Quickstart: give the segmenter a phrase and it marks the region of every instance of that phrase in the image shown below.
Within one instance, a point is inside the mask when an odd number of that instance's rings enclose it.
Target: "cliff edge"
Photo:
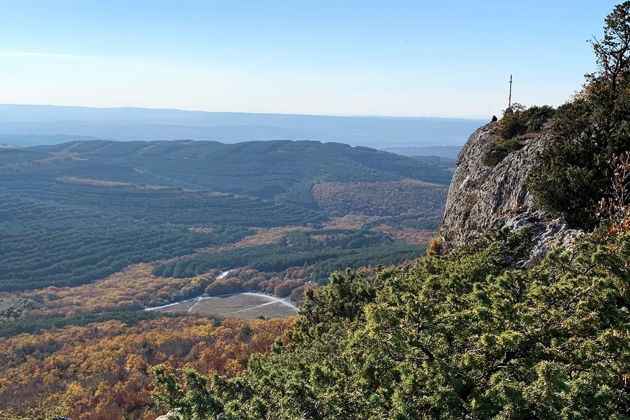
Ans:
[[[508,154],[493,167],[483,163],[496,142],[501,140],[497,134],[493,123],[481,127],[472,134],[464,146],[457,159],[456,166],[449,189],[443,222],[439,235],[442,240],[443,251],[447,252],[459,246],[469,244],[491,230],[506,227],[516,229],[529,228],[533,235],[534,243],[527,263],[539,260],[551,249],[559,245],[567,245],[580,231],[570,228],[566,220],[549,215],[535,205],[533,198],[526,188],[526,180],[530,173],[536,170],[536,155],[548,139],[548,134],[531,135],[520,140],[524,147]]]

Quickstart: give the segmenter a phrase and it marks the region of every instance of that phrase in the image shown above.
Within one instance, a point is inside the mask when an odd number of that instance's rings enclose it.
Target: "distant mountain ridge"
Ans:
[[[409,179],[435,184],[428,189],[441,191],[451,180],[453,160],[437,157],[407,157],[366,147],[331,142],[278,140],[272,141],[255,141],[230,144],[211,141],[133,141],[123,142],[95,140],[13,149],[0,154],[0,173],[12,174],[16,169],[45,178],[71,177],[108,182],[141,185],[158,185],[252,196],[313,209],[319,208],[312,191],[313,185],[324,182],[356,183],[355,187],[363,189],[360,183],[388,182]],[[440,203],[444,200],[446,194],[440,194]]]
[[[257,140],[315,140],[341,142],[356,146],[368,146],[407,154],[406,150],[442,145],[457,146],[463,144],[468,134],[481,124],[481,120],[448,118],[348,116],[333,116],[189,111],[165,109],[125,108],[97,108],[41,105],[22,105],[0,104],[0,141],[20,146],[39,144],[55,144],[73,139],[83,140],[88,137],[112,140],[179,140],[186,139],[219,141],[229,143]],[[47,137],[46,136],[64,135],[65,140]],[[18,136],[35,136],[31,139],[22,138]]]
[[[369,182],[410,178],[436,184],[447,185],[451,177],[452,160],[435,157],[407,157],[366,147],[354,147],[344,144],[331,142],[278,140],[274,141],[256,141],[228,144],[210,141],[177,141],[134,141],[124,142],[102,141],[82,141],[24,149],[25,151],[52,153],[58,156],[74,156],[88,161],[79,160],[72,163],[70,172],[66,174],[90,178],[103,178],[109,181],[175,185],[276,199],[283,201],[299,202],[303,205],[312,206],[310,190],[313,184],[324,181]]]

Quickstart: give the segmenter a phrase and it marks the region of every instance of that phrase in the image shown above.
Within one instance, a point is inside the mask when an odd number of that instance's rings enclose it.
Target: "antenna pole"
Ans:
[[[508,108],[511,108],[512,86],[512,75],[510,75],[509,86],[509,95],[508,104]]]

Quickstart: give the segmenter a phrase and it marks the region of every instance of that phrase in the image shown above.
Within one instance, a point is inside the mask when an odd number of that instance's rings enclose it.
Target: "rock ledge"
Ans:
[[[560,245],[567,245],[579,234],[579,230],[571,229],[565,220],[552,216],[537,208],[526,188],[526,180],[530,173],[536,170],[536,155],[548,139],[548,135],[544,134],[526,139],[524,147],[509,154],[494,167],[484,165],[483,161],[495,141],[499,140],[492,123],[478,128],[470,137],[460,153],[450,186],[440,236],[443,241],[443,250],[447,252],[459,246],[471,243],[491,230],[510,227],[516,230],[528,227],[534,235],[534,244],[528,262],[539,260],[551,249]]]

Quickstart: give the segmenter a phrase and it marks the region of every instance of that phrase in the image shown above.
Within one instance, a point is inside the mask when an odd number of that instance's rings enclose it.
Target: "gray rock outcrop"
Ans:
[[[536,154],[548,139],[547,135],[532,136],[523,140],[524,147],[510,153],[495,166],[487,166],[483,162],[495,142],[499,139],[495,132],[495,127],[492,123],[481,127],[472,134],[460,153],[449,189],[443,223],[439,233],[443,243],[443,250],[447,252],[459,246],[471,243],[493,229],[508,227],[518,230],[526,227],[530,229],[534,236],[534,243],[528,262],[538,260],[552,248],[559,245],[567,244],[580,232],[570,228],[565,220],[553,217],[537,207],[526,187],[526,180],[530,173],[536,170]]]

